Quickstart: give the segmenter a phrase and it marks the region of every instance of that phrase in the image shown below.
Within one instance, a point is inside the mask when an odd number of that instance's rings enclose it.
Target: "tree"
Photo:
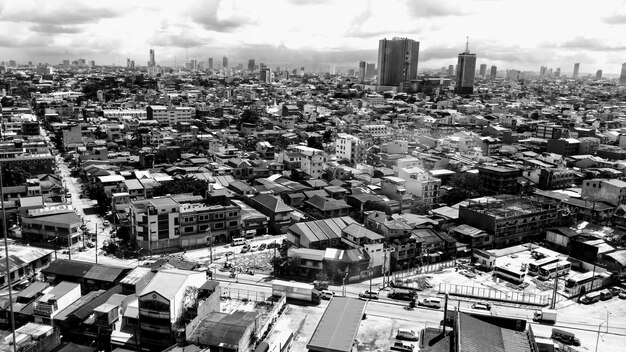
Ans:
[[[432,208],[432,204],[422,199],[414,199],[411,205],[411,213],[413,214],[424,215],[428,215],[429,212]]]
[[[104,215],[108,211],[110,207],[110,203],[106,194],[104,188],[101,184],[95,184],[93,183],[86,186],[83,191],[87,197],[93,200],[96,200],[96,210],[100,215]]]
[[[164,183],[154,189],[154,196],[161,196],[169,194],[194,193],[192,194],[196,195],[200,195],[205,196],[206,192],[208,189],[208,183],[204,181],[185,175],[170,182]]]
[[[482,182],[477,174],[467,173],[460,173],[452,176],[448,185],[453,188],[446,192],[442,197],[442,201],[447,204],[450,205],[469,199],[483,196],[487,193],[483,187]]]
[[[307,146],[311,148],[322,149],[323,149],[323,145],[322,140],[318,137],[312,136],[308,138],[307,142]]]
[[[391,208],[387,205],[382,202],[374,201],[366,201],[363,206],[363,211],[368,211],[375,210],[384,212],[388,215],[392,214]]]
[[[2,167],[2,184],[4,187],[19,186],[25,184],[27,179],[32,178],[32,175],[21,168],[17,167],[10,166],[8,167]]]

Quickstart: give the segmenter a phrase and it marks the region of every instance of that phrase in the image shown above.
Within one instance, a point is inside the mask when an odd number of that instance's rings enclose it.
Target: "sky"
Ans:
[[[183,63],[187,59],[206,60],[212,56],[217,64],[226,55],[231,65],[246,62],[252,58],[269,66],[320,68],[333,64],[337,67],[358,67],[358,61],[376,62],[379,39],[383,38],[406,37],[420,42],[419,71],[455,64],[457,55],[464,50],[467,36],[471,53],[477,53],[477,64],[497,65],[499,69],[513,69],[539,71],[539,67],[561,68],[564,73],[572,72],[574,63],[580,62],[582,73],[595,73],[597,69],[617,74],[626,60],[626,0],[334,0],[109,0],[105,1],[81,0],[0,0],[0,60],[9,61],[59,64],[64,59],[82,58],[106,65],[125,65],[127,58],[134,59],[137,65],[147,65],[150,48],[155,50],[157,64],[168,66]]]

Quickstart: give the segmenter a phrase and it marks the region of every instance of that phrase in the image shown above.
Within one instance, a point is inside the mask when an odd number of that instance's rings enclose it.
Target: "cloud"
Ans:
[[[0,35],[0,47],[7,48],[25,48],[45,46],[50,44],[50,39],[43,36],[22,37],[16,36],[6,36]]]
[[[54,24],[40,23],[42,24],[36,24],[29,27],[30,30],[34,32],[49,33],[79,33],[83,30],[81,27],[77,26],[58,25]]]
[[[602,39],[595,38],[581,37],[575,37],[574,39],[558,44],[543,44],[548,47],[553,46],[558,48],[588,50],[602,52],[606,52],[621,51],[626,50],[626,46],[610,46],[605,43]]]
[[[410,0],[406,0],[406,4],[411,14],[420,18],[441,17],[466,15],[467,13],[461,10],[457,3],[450,2],[447,0],[422,0],[418,1]]]
[[[292,4],[295,5],[320,5],[327,4],[332,2],[332,0],[288,0],[287,2]]]
[[[32,8],[20,8],[14,12],[4,12],[0,15],[0,19],[11,22],[29,22],[41,25],[43,24],[56,25],[74,25],[95,23],[103,19],[117,17],[120,13],[112,8],[106,7],[101,8],[91,7],[82,4],[74,6],[63,6],[55,8],[50,8],[50,6],[44,6]]]
[[[616,15],[609,16],[604,18],[604,22],[610,24],[626,24],[626,14],[614,14]]]
[[[205,45],[209,42],[200,38],[190,33],[183,32],[178,34],[165,32],[159,32],[153,36],[152,40],[150,40],[150,44],[154,46],[167,47],[186,48],[190,48]]]
[[[222,7],[222,0],[212,0],[206,3],[203,3],[199,6],[194,7],[191,12],[191,17],[194,22],[200,25],[206,30],[225,33],[233,32],[241,27],[254,23],[253,21],[239,14],[235,11],[229,15],[223,13],[225,8]],[[226,3],[226,6],[233,4],[231,3]]]

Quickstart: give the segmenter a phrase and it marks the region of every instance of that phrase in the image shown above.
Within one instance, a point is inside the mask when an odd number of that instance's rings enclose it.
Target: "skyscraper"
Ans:
[[[249,72],[253,72],[255,69],[255,59],[250,59],[248,63],[248,70]]]
[[[454,76],[455,70],[455,69],[454,65],[449,65],[447,74],[449,75],[447,76]]]
[[[209,70],[213,70],[213,58],[209,58],[208,61],[208,68]]]
[[[394,38],[391,40],[383,39],[379,41],[378,62],[378,84],[382,86],[398,86],[403,82],[409,81],[417,78],[418,61],[419,51],[419,42],[406,38]]]
[[[497,66],[493,65],[492,65],[490,69],[490,79],[493,80],[496,78],[497,72]]]
[[[228,68],[228,58],[224,56],[223,58],[223,62],[222,64],[223,68]]]
[[[271,72],[270,68],[265,67],[260,70],[260,82],[267,83],[271,83]]]
[[[155,53],[154,49],[150,49],[149,54],[150,56],[148,64],[149,67],[152,67],[156,65],[155,60]]]
[[[480,77],[485,78],[486,76],[487,65],[485,64],[481,64],[480,66],[480,70],[479,73]]]
[[[359,78],[358,76],[359,82],[363,82],[365,80],[366,66],[366,62],[364,61],[360,61],[359,64]]]
[[[376,75],[376,72],[375,63],[367,63],[366,68],[366,75],[365,73],[366,78],[371,78]]]
[[[557,68],[555,72],[555,77],[560,77],[561,73],[561,69],[559,68]]]
[[[620,83],[622,84],[626,84],[626,63],[623,63],[622,65],[620,77]]]
[[[578,78],[579,74],[580,63],[576,63],[574,64],[573,77],[574,79]]]
[[[467,42],[465,52],[459,54],[458,58],[457,69],[457,76],[455,92],[458,94],[473,94],[473,89],[475,74],[476,58],[476,54],[471,54],[469,51],[469,42]]]
[[[602,76],[603,71],[601,70],[597,70],[596,75],[596,80],[599,80],[603,77]]]

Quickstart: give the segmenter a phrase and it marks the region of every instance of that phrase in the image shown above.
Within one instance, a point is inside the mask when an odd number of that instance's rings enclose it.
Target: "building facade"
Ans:
[[[406,82],[412,80],[417,79],[418,62],[419,50],[419,42],[406,38],[394,38],[390,40],[385,39],[379,40],[378,61],[378,85],[383,86],[399,86],[402,82]]]

